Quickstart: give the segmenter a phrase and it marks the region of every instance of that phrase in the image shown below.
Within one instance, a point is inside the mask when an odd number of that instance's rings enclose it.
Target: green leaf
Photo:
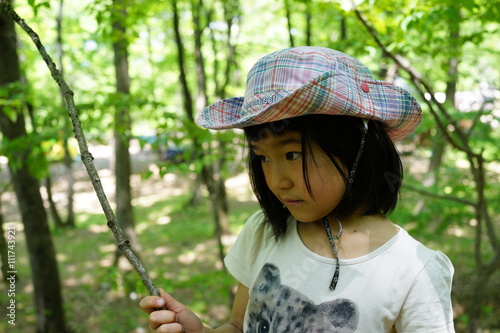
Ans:
[[[45,0],[40,2],[38,2],[35,0],[28,0],[28,3],[32,8],[34,12],[35,17],[39,15],[38,14],[39,9],[44,7],[48,9],[52,8],[51,7],[50,2]]]

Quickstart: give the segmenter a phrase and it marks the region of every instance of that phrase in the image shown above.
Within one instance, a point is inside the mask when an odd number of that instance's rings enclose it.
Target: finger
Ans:
[[[177,316],[175,312],[166,310],[162,310],[160,311],[156,311],[152,312],[149,316],[150,323],[154,324],[157,327],[163,324],[176,323],[177,321]]]
[[[171,324],[166,324],[162,325],[155,330],[154,331],[154,332],[163,333],[183,333],[185,332],[182,326],[178,323],[173,323]]]
[[[139,304],[142,310],[149,314],[157,309],[162,307],[165,305],[165,301],[162,297],[152,296],[147,296],[142,299]]]
[[[168,327],[169,325],[167,324],[177,324],[177,316],[174,311],[162,310],[160,311],[156,311],[152,312],[149,316],[149,325],[151,330],[157,330],[166,323]],[[163,328],[159,330],[161,332],[167,328],[163,326]]]

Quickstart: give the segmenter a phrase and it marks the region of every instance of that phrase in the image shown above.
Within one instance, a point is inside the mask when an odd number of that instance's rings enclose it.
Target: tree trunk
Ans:
[[[114,0],[112,9],[113,19],[112,25],[113,31],[112,35],[113,41],[114,58],[116,81],[116,88],[118,99],[116,106],[114,138],[115,146],[115,168],[116,186],[115,190],[116,200],[116,218],[121,228],[130,242],[132,247],[136,253],[140,252],[139,244],[135,231],[135,225],[133,213],[130,178],[131,174],[131,163],[129,149],[129,145],[131,126],[130,112],[126,100],[129,95],[130,89],[130,80],[128,70],[128,45],[126,37],[126,29],[122,21],[126,16],[126,5],[124,0]],[[116,259],[121,256],[122,252],[117,249],[116,254]]]
[[[52,192],[52,181],[50,173],[50,169],[48,175],[45,179],[45,183],[47,195],[47,199],[49,204],[49,208],[52,218],[53,218],[55,227],[59,228],[63,228],[64,224],[61,219],[54,201],[53,199]]]
[[[306,23],[305,30],[305,40],[306,46],[312,46],[311,38],[312,36],[312,21],[311,2],[309,1],[305,1],[306,10],[305,11],[305,19]]]
[[[25,234],[34,286],[34,297],[36,312],[36,329],[38,333],[59,332],[67,332],[66,327],[59,275],[54,247],[48,225],[47,217],[40,191],[39,180],[30,172],[25,155],[12,157],[20,159],[21,165],[15,166],[9,163],[9,167],[12,182],[19,206]],[[20,82],[21,78],[19,62],[16,45],[17,39],[13,21],[4,11],[0,11],[0,87],[7,90],[9,84]],[[27,135],[23,110],[16,110],[16,116],[14,120],[6,115],[7,110],[0,106],[0,127],[5,141],[21,139]]]
[[[227,221],[225,225],[221,224],[227,220],[227,210],[224,212],[219,209],[222,207],[228,207],[222,201],[217,189],[217,185],[214,178],[212,166],[207,165],[203,165],[201,172],[198,176],[198,180],[200,180],[206,185],[209,192],[212,203],[212,211],[214,219],[216,237],[218,242],[219,256],[222,262],[225,255],[222,241],[223,227],[227,228]],[[191,93],[187,83],[184,61],[184,49],[179,27],[180,27],[177,0],[172,0],[174,32],[178,49],[178,61],[180,73],[179,78],[181,83],[183,94],[184,107],[187,117],[190,122],[194,123],[194,109],[191,100]],[[195,53],[197,65],[197,73],[200,77],[196,78],[202,95],[202,98],[206,100],[205,77],[203,62],[201,55],[201,29],[199,21],[200,16],[200,12],[203,7],[203,2],[199,0],[198,5],[193,3],[193,16],[195,23],[195,46],[198,50]],[[192,136],[192,140],[195,151],[204,154],[203,149],[196,136]]]
[[[224,257],[224,249],[222,245],[222,235],[230,233],[229,228],[227,204],[224,182],[222,175],[219,171],[217,178],[214,173],[214,168],[209,168],[212,172],[211,175],[207,175],[207,182],[212,182],[211,191],[212,205],[214,212],[214,217],[216,236],[220,245],[220,258],[223,263]],[[196,108],[199,113],[208,103],[207,90],[206,85],[205,62],[202,53],[202,38],[203,28],[200,21],[201,17],[201,13],[204,8],[203,0],[197,0],[192,2],[192,7],[195,35],[195,56],[198,92]],[[218,169],[222,168],[224,161],[223,157],[221,156]],[[221,149],[219,154],[224,155],[224,153]]]
[[[294,39],[293,36],[293,28],[291,20],[291,11],[289,1],[292,1],[290,0],[284,0],[285,13],[287,21],[287,26],[289,39],[290,43],[290,47],[294,47],[295,45]]]
[[[64,160],[66,177],[67,185],[67,215],[66,220],[64,224],[65,227],[75,227],[74,201],[74,186],[73,165],[73,161],[70,153],[68,144],[69,138],[68,134],[72,132],[70,123],[66,120],[65,127],[65,132],[66,134],[63,140],[64,154]]]
[[[226,164],[226,160],[225,143],[223,140],[218,140],[219,149],[218,150],[219,158],[216,162],[216,166],[213,173],[213,178],[216,195],[216,205],[215,209],[218,211],[217,216],[219,217],[219,221],[221,236],[226,235],[230,235],[231,233],[229,226],[229,220],[228,213],[229,209],[228,205],[227,194],[225,183],[225,178],[223,175],[223,170]]]
[[[227,31],[227,40],[226,45],[227,51],[224,75],[225,79],[222,85],[219,85],[217,80],[215,81],[216,85],[215,90],[218,95],[216,96],[218,99],[222,99],[226,98],[226,89],[232,78],[234,79],[233,73],[236,62],[236,49],[232,41],[237,39],[233,37],[233,26],[240,16],[240,5],[239,1],[235,1],[230,5],[224,5],[224,14],[228,28]],[[226,167],[225,143],[222,139],[218,141],[220,155],[217,164],[218,176],[216,177],[216,183],[219,200],[219,204],[218,208],[223,214],[222,228],[221,231],[223,235],[231,234],[229,226],[228,213],[229,209],[228,205],[227,194],[225,183],[225,179],[222,172],[223,168]],[[217,69],[214,65],[214,77],[217,77]],[[211,41],[215,44],[215,40]]]
[[[345,41],[347,38],[347,28],[346,17],[342,12],[342,16],[341,19],[339,23],[340,23],[340,39],[341,41]]]
[[[183,108],[188,120],[192,123],[194,123],[194,109],[192,101],[191,94],[187,81],[184,59],[185,59],[183,42],[180,33],[180,22],[177,0],[172,0],[173,20],[174,35],[178,53],[177,57],[179,72],[179,78],[183,99]],[[200,185],[203,183],[202,171],[197,177],[194,183],[193,195],[190,202],[194,205],[202,201],[202,197]],[[201,152],[202,149],[196,138],[192,138],[193,148],[195,152]]]
[[[66,220],[63,224],[64,227],[75,227],[74,204],[74,187],[73,166],[73,162],[69,148],[69,140],[72,136],[73,132],[69,117],[64,117],[64,128],[63,145],[64,155],[65,175],[67,183],[67,216]],[[59,5],[59,11],[57,19],[57,35],[56,46],[59,70],[62,76],[64,74],[63,55],[63,51],[62,47],[63,43],[62,38],[62,24],[64,0],[60,0]],[[61,95],[61,105],[65,110],[65,106],[64,96]]]
[[[195,59],[196,71],[196,75],[198,90],[196,101],[196,110],[199,111],[205,107],[208,103],[207,90],[206,85],[205,62],[203,57],[202,48],[202,36],[204,28],[201,25],[201,13],[204,8],[203,0],[193,0],[191,4],[192,10],[193,19],[194,27]]]
[[[223,9],[225,20],[227,25],[226,44],[227,51],[223,77],[223,82],[221,83],[217,79],[217,75],[219,66],[218,65],[217,57],[214,58],[214,64],[213,68],[215,84],[215,94],[217,98],[222,99],[226,97],[226,90],[233,76],[234,68],[236,65],[235,61],[236,49],[232,41],[238,39],[233,34],[235,22],[237,21],[241,24],[240,12],[241,10],[239,0],[236,0],[232,2],[223,2]],[[214,54],[217,54],[217,43],[214,35],[212,34],[211,36]]]

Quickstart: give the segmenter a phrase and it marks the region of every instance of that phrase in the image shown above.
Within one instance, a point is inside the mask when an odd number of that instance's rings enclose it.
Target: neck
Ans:
[[[344,231],[350,232],[354,232],[366,230],[377,225],[377,228],[381,222],[383,224],[387,223],[391,223],[389,219],[382,214],[370,215],[364,215],[357,213],[356,213],[344,218],[338,218],[343,227]],[[331,229],[333,233],[338,232],[339,228],[339,224],[334,217],[328,216],[327,218]],[[323,219],[318,221],[314,222],[318,228],[324,228],[323,223]]]
[[[340,259],[349,259],[358,257],[366,254],[381,246],[390,239],[398,232],[398,228],[388,219],[382,215],[353,215],[343,219],[340,219],[343,231],[342,236],[334,241],[337,247],[338,252]],[[334,258],[334,254],[330,245],[323,221],[319,221],[307,223],[298,223],[298,230],[300,238],[307,247],[314,252],[322,256]],[[339,223],[329,217],[328,220],[333,237],[339,233]]]

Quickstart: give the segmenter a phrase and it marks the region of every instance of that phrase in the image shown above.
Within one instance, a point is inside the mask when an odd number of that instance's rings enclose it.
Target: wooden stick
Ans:
[[[89,150],[79,119],[73,96],[75,95],[66,82],[49,55],[41,42],[39,37],[25,22],[15,11],[7,0],[0,0],[0,6],[29,36],[37,48],[40,54],[47,65],[52,76],[59,86],[62,94],[66,103],[80,151],[82,161],[86,169],[107,220],[107,225],[111,230],[115,238],[118,247],[136,270],[147,289],[150,295],[160,296],[159,290],[155,287],[144,266],[132,250],[129,241],[125,238],[124,234],[118,224],[114,213],[104,191],[100,178],[93,162],[93,157]]]

